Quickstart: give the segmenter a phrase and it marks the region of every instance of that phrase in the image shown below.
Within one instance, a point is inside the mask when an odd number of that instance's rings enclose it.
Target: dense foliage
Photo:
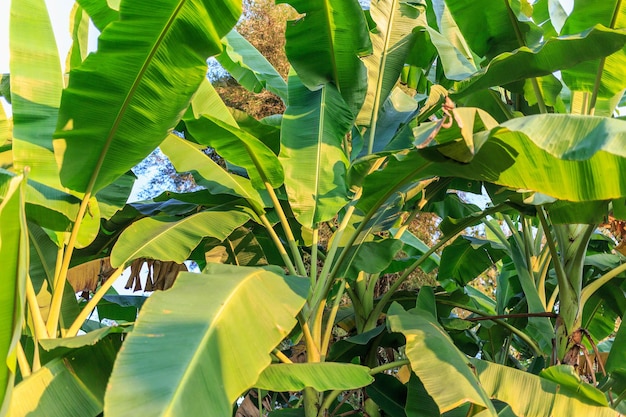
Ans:
[[[0,368],[0,415],[63,416],[349,416],[613,416],[626,413],[626,329],[618,326],[626,309],[623,219],[626,215],[626,123],[615,115],[626,87],[626,6],[619,1],[576,0],[569,14],[555,1],[373,0],[365,11],[357,0],[287,0],[298,16],[285,27],[285,52],[291,66],[287,80],[235,29],[242,7],[236,0],[121,0],[79,0],[70,17],[74,43],[62,74],[44,0],[20,0],[11,5],[11,74],[2,77],[2,95],[12,103],[13,119],[0,114],[0,259],[0,352],[7,365]],[[168,192],[145,202],[126,204],[135,177],[128,171],[159,145],[179,173],[190,173],[202,190],[182,193]],[[206,78],[206,59],[213,55],[240,84],[252,92],[269,91],[284,103],[285,111],[259,119],[227,106]],[[150,264],[150,288],[162,289],[148,298],[116,295],[110,287],[130,264],[139,280],[138,266]],[[436,243],[419,240],[408,227],[419,213],[436,213],[441,219]],[[399,290],[416,269],[437,272],[437,285],[412,292]],[[489,270],[495,270],[496,292],[491,298],[469,284]],[[85,54],[89,20],[101,31],[96,53]],[[461,199],[460,192],[489,195],[490,203],[482,208]],[[197,262],[202,273],[179,272],[187,259]],[[205,152],[209,146],[225,161],[221,166]],[[482,236],[465,236],[467,228],[479,225]],[[89,300],[76,302],[78,288]],[[91,320],[95,308],[103,321]]]

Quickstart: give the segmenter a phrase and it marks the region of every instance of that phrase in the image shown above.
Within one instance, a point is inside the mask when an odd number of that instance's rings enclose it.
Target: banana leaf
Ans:
[[[295,316],[304,304],[308,288],[308,280],[296,277],[283,276],[281,271],[213,264],[208,266],[204,274],[182,273],[169,291],[156,293],[144,304],[134,329],[125,342],[124,349],[118,356],[105,398],[105,414],[112,417],[141,415],[145,416],[184,415],[231,415],[233,402],[247,389],[253,386],[261,373],[270,363],[270,351],[278,345],[296,323]],[[241,340],[243,327],[255,329],[255,337]]]
[[[162,0],[149,3],[123,2],[120,7],[120,19],[109,24],[100,35],[97,52],[89,55],[81,66],[71,71],[68,88],[64,89],[54,145],[55,153],[61,166],[61,180],[64,185],[79,192],[97,192],[126,172],[153,150],[177,123],[206,74],[206,58],[221,51],[220,38],[233,27],[241,11],[241,3],[234,0],[219,2],[195,0]]]

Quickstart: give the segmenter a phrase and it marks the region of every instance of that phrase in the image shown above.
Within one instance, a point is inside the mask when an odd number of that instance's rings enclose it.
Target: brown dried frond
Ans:
[[[188,271],[187,267],[183,264],[179,264],[172,261],[161,261],[144,258],[140,258],[133,261],[130,266],[131,272],[128,280],[125,286],[126,289],[133,287],[133,291],[138,291],[142,290],[141,276],[140,274],[144,264],[147,266],[148,272],[146,276],[146,282],[143,291],[165,290],[171,288],[177,277],[179,272]]]
[[[69,269],[67,275],[67,280],[71,285],[75,292],[91,292],[95,291],[98,285],[106,281],[114,271],[110,263],[110,257],[96,259],[79,265]]]

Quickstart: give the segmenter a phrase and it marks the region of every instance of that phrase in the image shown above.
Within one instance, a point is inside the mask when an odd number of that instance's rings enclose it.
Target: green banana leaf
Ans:
[[[104,345],[111,343],[121,344],[121,340],[118,336],[117,342],[114,339],[106,340],[110,335],[120,334],[126,331],[124,327],[115,326],[117,327],[104,327],[79,336],[50,339],[42,339],[38,341],[41,347],[46,352],[42,352],[42,356],[48,361],[54,358],[61,357],[66,357],[73,354],[73,352],[80,348],[97,346],[101,342],[105,341]]]
[[[288,3],[300,13],[307,15],[302,18],[288,23],[286,29],[286,42],[285,49],[288,59],[306,87],[314,91],[329,82],[333,83],[355,116],[364,101],[367,89],[366,83],[367,71],[360,58],[370,53],[372,49],[364,14],[357,0],[344,0],[339,2],[328,0],[280,0],[276,3]]]
[[[469,359],[456,348],[448,335],[439,325],[431,315],[417,310],[413,312],[407,312],[399,304],[395,303],[388,310],[387,322],[390,331],[401,332],[406,338],[406,354],[411,363],[411,367],[439,408],[442,414],[468,402],[484,410],[485,415],[497,416],[497,414],[487,394],[471,370]]]
[[[380,408],[385,414],[385,416],[394,417],[407,417],[404,408],[407,398],[407,388],[395,376],[384,374],[377,374],[373,383],[366,388],[366,393]]]
[[[43,227],[59,232],[63,232],[69,230],[73,221],[77,215],[79,203],[79,199],[65,192],[33,180],[29,180],[26,192],[26,207],[28,214],[28,218]]]
[[[353,117],[338,91],[333,85],[329,84],[315,91],[311,91],[299,81],[297,76],[291,75],[289,81],[289,103],[282,121],[280,160],[284,168],[285,176],[285,184],[292,209],[299,223],[312,229],[317,223],[333,218],[341,207],[348,201],[345,179],[348,163],[347,157],[342,147],[343,138],[350,128]]]
[[[77,2],[87,13],[91,19],[95,27],[101,32],[112,22],[119,20],[119,10],[120,0],[115,1],[97,0],[77,0]]]
[[[25,290],[28,268],[28,241],[27,228],[24,210],[25,179],[21,176],[17,176],[6,182],[0,183],[0,188],[8,189],[0,203],[0,255],[2,263],[0,286],[0,415],[5,415],[10,403],[17,367],[16,361],[17,345],[22,329],[22,322],[24,314]]]
[[[441,414],[437,405],[427,391],[422,383],[416,375],[412,373],[407,386],[407,400],[405,408],[406,416],[409,417],[431,417]]]
[[[124,349],[118,356],[105,399],[105,415],[112,417],[127,416],[204,415],[231,416],[233,402],[247,389],[253,386],[261,373],[270,363],[270,353],[289,332],[296,323],[295,316],[304,304],[309,280],[285,275],[279,270],[208,264],[206,274],[182,273],[170,290],[153,294],[144,304],[134,329],[125,342]],[[254,329],[254,337],[243,340],[241,331],[243,327]]]
[[[13,132],[13,152],[15,169],[21,170],[26,166],[31,167],[29,178],[57,189],[63,189],[59,180],[59,170],[53,152],[53,135],[56,125],[63,86],[63,80],[57,47],[44,0],[11,1],[10,42],[11,97],[14,123]]]
[[[374,379],[369,373],[369,368],[359,365],[327,362],[325,363],[304,363],[282,364],[273,364],[265,368],[254,385],[258,388],[279,392],[294,391],[300,391],[307,387],[312,387],[319,392],[331,390],[348,390],[360,388],[369,385]]]
[[[71,72],[68,87],[64,90],[54,144],[56,156],[61,166],[61,180],[64,185],[79,192],[97,192],[126,172],[153,150],[176,124],[206,74],[206,58],[221,51],[220,38],[233,27],[241,11],[241,3],[234,0],[219,2],[195,0],[161,0],[156,3],[123,2],[120,8],[120,19],[108,25],[99,37],[99,51],[89,55],[82,65]]]
[[[368,176],[364,182],[363,195],[358,206],[365,210],[378,204],[389,195],[409,182],[432,176],[457,177],[489,182],[517,189],[537,191],[559,199],[574,201],[606,200],[623,197],[626,193],[626,177],[620,174],[626,170],[626,124],[619,120],[588,116],[545,114],[513,119],[488,132],[480,132],[474,135],[474,146],[477,151],[470,163],[462,164],[449,160],[437,152],[436,147],[398,153],[396,157],[390,159],[385,168]],[[448,141],[446,155],[465,154],[466,144],[460,141],[453,145]]]
[[[571,90],[593,92],[596,88],[596,77],[600,74],[597,92],[599,98],[609,99],[626,88],[626,81],[623,76],[623,69],[626,64],[626,48],[622,48],[604,59],[584,62],[572,68],[562,71],[562,79]],[[580,32],[598,23],[609,27],[623,30],[626,26],[626,6],[621,1],[610,0],[599,3],[587,0],[574,2],[574,7],[561,30],[561,34],[570,34]]]
[[[398,149],[402,149],[408,147],[412,141],[411,129],[407,124],[418,112],[418,104],[414,98],[407,94],[400,87],[395,87],[379,109],[377,114],[373,120],[374,124],[363,132],[363,139],[368,142],[364,144],[358,155],[365,155],[369,150],[369,142],[372,139],[372,152],[378,152],[389,148]],[[357,154],[358,148],[356,141],[353,139],[351,152],[353,156]],[[404,133],[407,142],[396,145],[395,141],[402,137]]]
[[[447,291],[451,292],[477,278],[487,269],[502,258],[506,253],[503,247],[497,243],[489,240],[475,238],[468,236],[461,236],[445,247],[442,253],[438,274],[438,280]]]
[[[402,250],[407,256],[406,258],[394,259],[391,263],[390,267],[385,270],[385,273],[392,273],[402,271],[424,255],[430,248],[429,246],[408,230],[407,230],[400,236],[399,240],[403,242]],[[437,253],[433,253],[419,266],[424,272],[428,273],[432,271],[440,265],[440,257]],[[395,234],[398,230],[393,227],[390,231]]]
[[[478,66],[475,62],[473,54],[459,27],[455,21],[445,1],[443,0],[435,0],[432,4],[432,8],[427,9],[429,25],[434,28],[439,28],[439,31],[458,52],[461,55],[467,60],[470,65],[476,69]],[[428,68],[422,65],[421,68]]]
[[[62,417],[73,416],[96,417],[102,413],[104,395],[107,384],[119,346],[109,339],[105,339],[93,346],[89,346],[79,349],[72,349],[67,356],[58,357],[45,364],[37,371],[17,385],[14,391],[9,415],[13,417]]]
[[[615,337],[611,351],[605,365],[607,372],[611,372],[618,369],[626,369],[626,326],[620,326],[620,327]]]
[[[211,147],[228,162],[245,169],[254,186],[259,189],[264,189],[266,182],[274,188],[278,188],[283,184],[284,178],[283,168],[274,152],[262,142],[248,132],[210,115],[203,115],[195,119],[185,118],[185,123],[189,132],[197,142]]]
[[[533,10],[532,17],[535,22],[542,22],[541,26],[544,32],[544,37],[552,37],[557,36],[564,24],[568,16],[566,11],[560,1],[556,0],[539,0],[533,4]]]
[[[373,53],[363,58],[367,71],[367,96],[357,117],[356,124],[366,126],[375,125],[378,116],[378,112],[396,84],[402,70],[413,40],[412,31],[414,27],[427,24],[423,6],[417,6],[404,1],[396,0],[373,0],[370,5],[370,13],[373,20],[376,24],[376,28],[370,35],[373,49]]]
[[[135,259],[145,257],[154,259],[174,261],[180,263],[187,260],[192,251],[204,237],[212,237],[222,240],[229,236],[233,231],[250,219],[253,214],[250,210],[243,207],[234,207],[230,204],[224,207],[215,207],[181,219],[177,216],[157,216],[145,218],[135,222],[122,233],[111,253],[111,266],[116,267],[122,266]]]
[[[440,33],[429,27],[415,29],[420,35],[418,38],[418,44],[423,48],[436,48],[444,72],[446,77],[451,80],[462,80],[470,76],[476,72],[477,68],[471,59],[462,53],[463,50],[459,50],[452,40],[445,37]]]
[[[257,212],[263,212],[263,207],[267,207],[270,203],[265,204],[263,195],[251,185],[251,181],[243,177],[231,174],[227,172],[200,150],[198,146],[171,133],[160,145],[162,151],[167,155],[178,172],[193,172],[196,183],[204,187],[213,194],[226,194],[244,198]]]
[[[522,47],[510,52],[503,53],[494,58],[488,65],[464,80],[456,82],[453,87],[454,97],[461,96],[483,89],[494,86],[500,86],[528,78],[549,75],[556,71],[571,67],[583,61],[592,61],[620,50],[626,45],[626,31],[609,29],[601,25],[595,25],[590,28],[579,33],[552,38],[536,46],[530,47]]]
[[[591,398],[585,392],[589,390],[598,390],[588,385],[586,390],[581,390],[562,383],[558,383],[546,378],[505,366],[475,359],[470,360],[483,388],[491,397],[507,403],[517,416],[542,417],[549,415],[558,416],[569,416],[578,415],[592,417],[617,417],[617,412],[608,407],[605,400],[605,406],[598,404],[593,398],[604,397],[601,393]]]
[[[347,257],[347,262],[344,262],[337,272],[338,276],[344,277],[351,281],[355,280],[360,272],[375,274],[382,272],[389,266],[397,254],[403,247],[403,241],[394,239],[383,239],[367,242],[362,242],[361,244],[344,249],[349,251]]]
[[[511,7],[516,3],[519,5],[520,1],[506,2],[493,2],[489,0],[446,0],[446,5],[472,51],[480,57],[492,58],[501,53],[513,50],[521,46],[517,31],[522,37],[521,41],[528,44],[533,44],[532,40],[537,39],[541,32],[536,25],[528,19],[520,22]]]
[[[261,53],[235,30],[231,30],[222,40],[225,47],[223,52],[215,58],[242,86],[255,93],[259,93],[263,88],[277,95],[285,102],[287,101],[287,83]]]
[[[13,128],[12,123],[13,123],[12,119],[8,118],[5,111],[3,106],[0,106],[0,152],[4,152],[5,148],[8,144],[10,146],[13,134]],[[0,161],[0,167],[6,168],[8,167],[4,166],[4,161],[3,157]],[[11,157],[10,161],[11,165],[13,161]]]
[[[128,200],[133,188],[135,181],[137,178],[133,172],[129,171],[112,183],[97,193],[96,197],[102,218],[108,220],[117,212],[122,209]]]
[[[226,239],[222,243],[222,247],[224,247],[227,255],[226,263],[234,265],[247,266],[262,266],[268,264],[263,248],[260,244],[255,234],[246,227],[239,227]]]
[[[232,109],[226,106],[220,96],[210,82],[206,78],[202,80],[198,89],[191,100],[191,104],[184,117],[185,120],[190,119],[199,119],[202,115],[207,114],[233,126],[237,126],[237,123],[231,113]]]
[[[75,3],[70,14],[70,25],[72,41],[72,44],[66,58],[65,71],[68,72],[82,64],[89,52],[88,48],[89,28],[90,19],[86,11],[77,3]]]

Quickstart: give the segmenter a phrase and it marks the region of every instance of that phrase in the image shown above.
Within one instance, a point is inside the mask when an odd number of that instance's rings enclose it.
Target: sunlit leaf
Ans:
[[[98,52],[89,55],[82,65],[71,72],[68,88],[64,90],[54,146],[57,158],[61,164],[61,179],[64,185],[79,192],[90,191],[97,192],[126,172],[153,150],[176,124],[189,104],[192,95],[206,75],[206,58],[221,51],[220,38],[232,28],[241,12],[241,4],[235,1],[205,2],[198,0],[161,0],[149,3],[123,2],[120,7],[120,19],[108,25],[99,37]]]
[[[296,322],[294,318],[304,303],[308,288],[308,280],[289,276],[263,269],[211,264],[203,274],[182,273],[169,291],[156,293],[145,303],[133,331],[126,341],[116,363],[105,399],[105,414],[109,416],[134,416],[138,413],[148,416],[183,415],[231,415],[233,402],[248,388],[254,385],[261,373],[270,363],[270,352],[289,332]],[[242,340],[240,332],[243,327],[255,329],[255,337]]]

